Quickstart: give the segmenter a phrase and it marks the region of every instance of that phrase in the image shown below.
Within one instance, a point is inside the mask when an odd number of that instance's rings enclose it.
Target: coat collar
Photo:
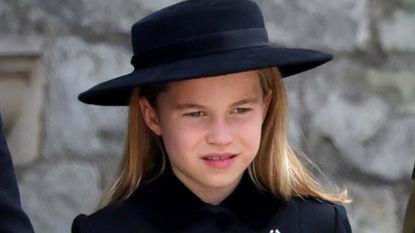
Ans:
[[[279,209],[283,201],[269,193],[260,191],[253,183],[248,174],[245,173],[239,184],[233,192],[220,204],[216,206],[206,203],[201,200],[182,183],[173,173],[170,169],[166,169],[166,171],[156,180],[143,185],[133,194],[132,198],[135,203],[141,205],[145,215],[156,224],[169,228],[176,228],[184,225],[188,223],[205,211],[211,212],[219,211],[232,212],[254,227],[266,225]]]

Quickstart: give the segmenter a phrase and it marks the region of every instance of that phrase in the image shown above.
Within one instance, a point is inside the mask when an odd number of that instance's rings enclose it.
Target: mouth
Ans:
[[[236,158],[238,155],[239,154],[227,153],[216,153],[214,154],[208,154],[203,156],[202,159],[205,163],[207,165],[210,167],[218,169],[224,169],[230,167],[236,159]]]
[[[215,154],[211,155],[206,155],[201,158],[204,160],[211,161],[215,161],[226,160],[234,158],[238,155],[235,154]]]

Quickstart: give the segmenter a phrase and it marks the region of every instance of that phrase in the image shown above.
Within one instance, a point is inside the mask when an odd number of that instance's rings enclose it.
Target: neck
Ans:
[[[213,205],[217,205],[221,203],[225,199],[233,192],[240,181],[242,176],[230,184],[222,186],[214,187],[201,184],[194,180],[180,174],[176,174],[173,168],[173,172],[178,179],[194,194],[200,199],[204,202]]]
[[[236,188],[237,184],[233,185],[231,186],[233,187],[215,188],[213,189],[211,188],[203,190],[204,189],[192,190],[192,189],[188,187],[194,194],[200,198],[203,202],[208,203],[212,205],[218,205],[230,195],[233,191]]]

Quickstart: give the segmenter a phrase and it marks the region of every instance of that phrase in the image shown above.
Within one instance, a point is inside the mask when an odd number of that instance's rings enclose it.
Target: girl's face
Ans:
[[[145,122],[154,133],[162,137],[166,151],[174,173],[189,189],[206,202],[219,202],[229,194],[236,186],[240,180],[243,173],[256,156],[259,148],[261,137],[261,129],[271,95],[264,96],[260,83],[259,74],[255,71],[244,72],[212,77],[188,80],[169,83],[166,90],[157,96],[157,107],[153,108],[144,97],[139,100]]]

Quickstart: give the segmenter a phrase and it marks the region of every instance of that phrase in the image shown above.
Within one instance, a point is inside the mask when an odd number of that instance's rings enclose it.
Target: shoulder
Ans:
[[[298,224],[301,230],[300,232],[322,232],[345,233],[352,233],[345,207],[341,205],[324,201],[317,200],[313,198],[302,198],[296,197],[291,200],[286,206],[297,209],[299,218],[298,220]]]
[[[99,233],[112,232],[129,233],[134,231],[133,227],[130,223],[137,220],[137,214],[139,214],[139,210],[133,207],[130,202],[127,201],[125,202],[105,207],[95,212],[88,216],[83,214],[77,216],[74,220],[72,226],[72,233]],[[130,224],[125,224],[128,222]]]

